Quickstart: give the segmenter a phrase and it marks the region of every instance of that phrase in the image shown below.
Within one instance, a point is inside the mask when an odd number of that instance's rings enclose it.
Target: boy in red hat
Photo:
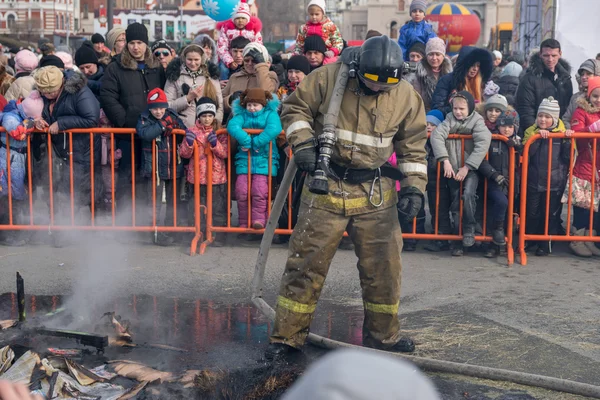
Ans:
[[[148,179],[148,204],[152,207],[152,190],[156,190],[156,219],[160,215],[163,181],[165,185],[167,205],[164,226],[173,226],[173,210],[174,204],[177,200],[177,196],[173,197],[173,190],[174,178],[183,179],[183,165],[177,155],[177,149],[184,136],[175,139],[175,144],[172,137],[174,130],[186,130],[186,126],[175,112],[168,107],[167,97],[162,89],[156,88],[149,92],[147,100],[148,108],[141,114],[136,127],[137,133],[142,140],[142,148],[143,152],[141,171],[143,177]],[[165,233],[160,233],[156,235],[153,234],[155,244],[162,246],[168,246],[173,244],[176,239]],[[153,146],[155,146],[154,162],[155,168],[153,172]],[[153,185],[152,173],[157,175]]]

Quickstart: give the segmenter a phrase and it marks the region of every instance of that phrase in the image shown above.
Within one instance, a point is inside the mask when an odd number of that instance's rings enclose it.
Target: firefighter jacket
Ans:
[[[331,161],[339,166],[355,169],[378,169],[396,152],[399,170],[405,175],[401,183],[402,188],[413,187],[424,193],[427,180],[427,170],[425,144],[427,139],[425,111],[422,99],[407,81],[403,81],[390,91],[372,95],[365,95],[360,92],[358,79],[350,79],[344,92],[336,128],[337,139]],[[328,110],[341,61],[312,71],[283,104],[281,119],[289,143],[294,146],[318,137],[323,131],[324,117]],[[340,214],[353,215],[368,213],[397,205],[397,196],[394,180],[382,177],[380,188],[379,182],[367,182],[354,184],[329,178],[329,195],[315,195],[304,189],[303,200],[315,207]],[[308,177],[307,186],[313,178]]]

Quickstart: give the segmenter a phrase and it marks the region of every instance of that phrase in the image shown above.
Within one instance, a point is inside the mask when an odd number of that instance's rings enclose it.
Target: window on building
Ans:
[[[59,21],[60,23],[59,17],[57,14],[56,17],[54,18],[56,18],[54,30],[56,30],[60,29]]]
[[[61,15],[60,18],[60,28],[61,30],[65,30],[65,19],[64,15]]]
[[[16,24],[16,18],[13,14],[9,14],[7,17],[7,28],[10,29],[15,28]]]
[[[367,32],[367,25],[352,25],[352,40],[364,40]]]
[[[398,24],[396,21],[392,21],[390,25],[390,32],[389,37],[392,39],[398,39],[399,29]]]
[[[89,15],[89,7],[87,3],[85,4],[83,4],[83,19],[87,19],[89,18],[88,13]]]
[[[403,12],[405,11],[405,0],[398,0],[398,11]]]

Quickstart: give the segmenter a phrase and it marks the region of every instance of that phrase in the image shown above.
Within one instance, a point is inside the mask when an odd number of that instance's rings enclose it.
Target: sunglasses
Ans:
[[[163,51],[155,51],[154,54],[157,57],[163,56],[166,57],[170,56],[172,54],[167,50]]]

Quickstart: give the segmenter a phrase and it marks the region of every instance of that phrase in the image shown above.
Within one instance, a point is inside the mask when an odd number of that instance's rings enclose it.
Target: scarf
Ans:
[[[287,85],[288,91],[289,89],[289,94],[293,93],[296,89],[299,83],[297,82],[288,82]]]
[[[499,132],[497,125],[497,123],[493,123],[486,118],[484,121],[486,126],[491,133],[494,134],[498,134]]]
[[[196,83],[196,79],[204,74],[201,67],[198,71],[192,71],[185,65],[184,64],[184,68],[187,73],[192,77],[194,85]]]

